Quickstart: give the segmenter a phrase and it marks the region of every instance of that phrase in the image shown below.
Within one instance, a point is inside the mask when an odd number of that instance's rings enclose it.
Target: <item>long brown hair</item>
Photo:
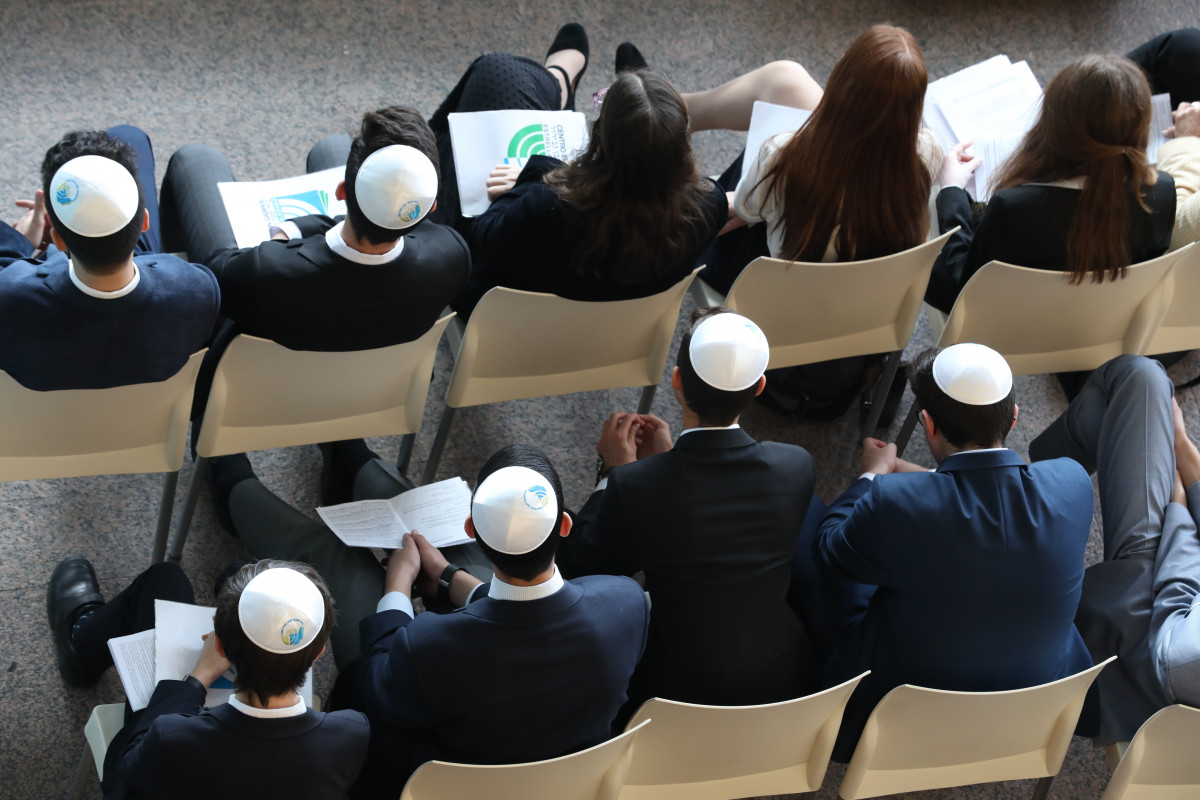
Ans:
[[[878,24],[859,36],[835,65],[820,103],[802,128],[781,151],[762,181],[784,210],[782,256],[792,260],[821,261],[836,228],[835,249],[841,261],[887,256],[923,242],[928,225],[928,198],[932,178],[916,150],[928,77],[921,52],[912,34],[901,28]]]
[[[712,188],[697,172],[688,135],[688,114],[682,97],[666,79],[650,71],[621,72],[608,90],[584,154],[544,176],[544,182],[555,190],[578,235],[570,265],[577,273],[630,285],[667,272],[698,253],[703,234],[703,201]]]
[[[1039,118],[997,176],[997,190],[1038,182],[1045,183],[1083,176],[1085,180],[1067,238],[1067,265],[1073,283],[1081,283],[1088,274],[1096,282],[1121,278],[1131,262],[1129,246],[1131,193],[1148,212],[1141,194],[1143,185],[1153,184],[1158,176],[1145,157],[1151,117],[1151,97],[1147,80],[1139,68],[1125,58],[1113,55],[1088,55],[1068,65],[1052,79],[1045,91]]]

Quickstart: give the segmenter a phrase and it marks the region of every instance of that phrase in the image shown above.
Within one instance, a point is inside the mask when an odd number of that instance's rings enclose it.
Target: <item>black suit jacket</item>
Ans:
[[[807,451],[794,445],[757,442],[741,429],[695,431],[681,436],[672,450],[613,470],[606,490],[594,493],[581,511],[570,536],[561,542],[557,560],[564,574],[611,573],[629,575],[643,569],[652,605],[649,643],[630,690],[631,705],[652,696],[697,703],[731,705],[773,702],[800,696],[813,685],[813,660],[807,638],[786,600],[790,579],[790,565],[815,482],[814,462]]]
[[[366,755],[370,731],[366,718],[355,710],[324,713],[309,709],[302,715],[277,719],[253,718],[225,704],[205,712],[201,707],[206,692],[196,681],[159,681],[145,710],[126,716],[126,725],[111,742],[105,762],[104,798],[160,798],[210,800],[214,797],[232,800],[278,797],[293,800],[342,798],[355,778]]]

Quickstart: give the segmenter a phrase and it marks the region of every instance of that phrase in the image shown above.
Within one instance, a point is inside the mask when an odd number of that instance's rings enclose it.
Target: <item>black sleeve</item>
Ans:
[[[160,742],[150,729],[158,718],[170,714],[200,713],[207,689],[197,680],[189,676],[187,680],[163,680],[158,683],[145,709],[131,714],[127,711],[126,724],[116,735],[110,744],[105,760],[103,788],[105,797],[123,797],[134,782],[153,780],[154,766],[159,760],[157,756]]]
[[[561,541],[556,556],[556,563],[564,576],[570,578],[585,575],[600,574],[632,576],[641,569],[640,558],[631,531],[615,471],[609,474],[608,489],[593,493],[576,517],[570,535]]]
[[[926,302],[948,314],[957,296],[970,278],[981,267],[994,258],[997,252],[995,238],[1003,213],[1003,200],[996,195],[978,219],[972,212],[970,196],[965,190],[957,187],[946,187],[939,192],[936,202],[939,230],[943,233],[957,226],[961,229],[949,239],[934,265],[925,297]]]
[[[300,232],[303,239],[314,235],[322,235],[345,217],[332,218],[324,215],[307,215],[294,218],[290,221],[296,225]]]
[[[33,246],[24,235],[10,225],[0,223],[0,269],[15,260],[31,258],[33,254]]]
[[[537,182],[541,182],[545,175],[564,164],[562,161],[545,155],[536,155],[529,158],[518,177],[515,185]]]

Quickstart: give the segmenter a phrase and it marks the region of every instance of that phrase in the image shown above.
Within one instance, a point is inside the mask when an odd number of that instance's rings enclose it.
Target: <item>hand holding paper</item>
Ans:
[[[938,181],[943,187],[952,187],[965,188],[970,179],[982,162],[980,159],[966,152],[973,145],[973,141],[965,141],[958,144],[947,152],[939,172]]]
[[[220,646],[219,641],[214,632],[210,632],[202,637],[204,642],[195,667],[191,671],[190,675],[196,678],[207,688],[230,669],[231,665]]]

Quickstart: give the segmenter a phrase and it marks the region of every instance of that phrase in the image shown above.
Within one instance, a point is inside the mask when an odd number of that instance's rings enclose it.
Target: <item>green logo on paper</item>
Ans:
[[[545,127],[541,124],[532,124],[517,131],[510,141],[507,154],[509,158],[520,158],[524,159],[534,155],[546,154],[546,136]]]

